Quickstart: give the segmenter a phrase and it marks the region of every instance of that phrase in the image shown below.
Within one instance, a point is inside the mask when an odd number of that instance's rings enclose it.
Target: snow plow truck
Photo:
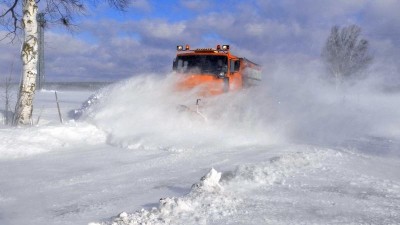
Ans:
[[[177,45],[177,55],[173,62],[173,71],[181,77],[177,85],[177,90],[182,91],[191,90],[195,88],[199,91],[199,95],[203,96],[216,95],[232,91],[236,91],[248,87],[255,85],[261,81],[261,67],[258,65],[245,58],[238,57],[232,54],[231,54],[229,45],[217,45],[216,48],[206,48],[190,49],[190,45]]]

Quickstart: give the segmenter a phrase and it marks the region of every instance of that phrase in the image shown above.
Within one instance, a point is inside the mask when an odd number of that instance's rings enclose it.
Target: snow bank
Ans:
[[[223,221],[227,216],[234,215],[241,206],[242,203],[253,189],[263,186],[270,186],[278,183],[282,183],[286,177],[291,176],[295,173],[303,173],[307,169],[319,167],[319,163],[329,157],[336,157],[339,155],[333,151],[323,150],[306,153],[293,153],[273,158],[262,164],[239,166],[236,170],[222,174],[214,169],[212,169],[195,184],[192,187],[190,193],[182,197],[161,198],[159,208],[153,208],[149,210],[143,209],[132,214],[124,212],[120,214],[109,222],[97,223],[90,223],[90,225],[109,224],[115,225],[158,224],[219,224],[218,221]],[[245,210],[251,210],[250,208]]]
[[[0,129],[0,159],[6,159],[24,157],[37,154],[61,149],[69,147],[89,145],[94,145],[105,142],[106,138],[105,134],[92,125],[84,123],[70,123],[68,124],[53,126],[49,126],[22,128],[14,128]]]
[[[150,224],[154,225],[159,224],[206,224],[207,220],[208,220],[205,215],[213,220],[222,218],[235,212],[235,206],[240,203],[240,200],[225,192],[219,182],[222,174],[213,169],[211,169],[200,181],[192,186],[190,193],[183,197],[161,198],[159,207],[148,210],[144,209],[141,210],[132,214],[128,214],[124,212],[120,214],[110,222],[101,223],[102,224],[127,224],[131,225],[136,224]],[[100,223],[91,223],[91,225],[95,225]]]

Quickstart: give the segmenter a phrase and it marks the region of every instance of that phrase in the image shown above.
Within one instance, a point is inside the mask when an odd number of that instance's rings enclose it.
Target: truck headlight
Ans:
[[[218,74],[218,78],[222,78],[226,77],[226,73],[225,72],[221,72]]]

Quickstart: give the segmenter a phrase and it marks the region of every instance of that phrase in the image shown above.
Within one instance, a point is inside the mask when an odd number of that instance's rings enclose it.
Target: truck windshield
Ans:
[[[196,74],[209,74],[218,75],[222,72],[226,72],[227,68],[227,56],[203,55],[185,55],[183,56],[177,56],[176,60],[174,61],[173,70],[179,73]]]

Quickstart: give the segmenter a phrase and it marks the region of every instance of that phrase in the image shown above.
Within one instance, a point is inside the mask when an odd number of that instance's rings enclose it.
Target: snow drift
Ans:
[[[72,122],[62,126],[53,126],[33,127],[24,129],[20,128],[8,129],[0,129],[0,159],[7,159],[24,157],[52,151],[60,151],[62,148],[86,145],[95,145],[99,143],[104,143],[106,138],[105,133],[101,131],[94,126],[89,124],[77,124]]]
[[[285,178],[293,174],[306,168],[313,169],[320,167],[318,163],[322,161],[327,157],[337,157],[338,155],[331,151],[312,151],[312,153],[293,153],[275,157],[264,163],[256,165],[243,165],[232,171],[223,174],[212,168],[206,175],[202,177],[198,183],[193,184],[190,193],[182,197],[164,198],[160,199],[160,203],[158,208],[153,208],[149,210],[143,209],[132,214],[124,212],[120,214],[111,221],[102,223],[103,224],[116,224],[123,225],[146,224],[219,224],[228,216],[238,213],[237,210],[241,210],[241,204],[246,201],[245,196],[253,190],[262,186],[268,186],[277,183],[284,182]],[[99,223],[90,223],[90,225],[99,225]]]

